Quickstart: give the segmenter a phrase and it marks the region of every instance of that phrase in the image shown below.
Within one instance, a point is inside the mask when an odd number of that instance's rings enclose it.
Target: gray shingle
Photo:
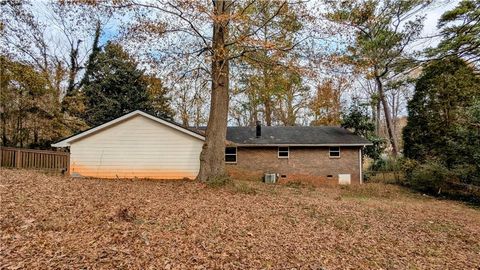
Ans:
[[[228,127],[227,132],[227,140],[242,145],[325,145],[369,145],[371,142],[359,136],[358,136],[343,128],[326,126],[290,126],[286,127],[280,126],[262,126],[262,133],[260,138],[256,138],[255,127]]]

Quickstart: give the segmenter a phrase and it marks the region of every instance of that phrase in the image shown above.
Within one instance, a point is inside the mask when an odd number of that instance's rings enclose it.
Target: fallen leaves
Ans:
[[[1,170],[0,192],[1,198],[0,221],[0,269],[28,268],[97,269],[357,269],[403,269],[407,268],[426,269],[476,269],[480,263],[480,211],[452,201],[442,201],[413,194],[398,187],[374,184],[345,188],[299,188],[258,183],[238,182],[236,188],[209,188],[197,182],[187,181],[171,182],[79,179],[51,176],[22,170]]]

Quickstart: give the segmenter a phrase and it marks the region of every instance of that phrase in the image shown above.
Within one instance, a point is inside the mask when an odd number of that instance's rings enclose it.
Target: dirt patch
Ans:
[[[380,184],[368,184],[356,187],[333,187],[307,188],[234,181],[233,187],[211,188],[193,181],[174,182],[113,180],[73,179],[17,170],[1,170],[0,191],[1,200],[0,217],[0,269],[62,268],[67,269],[310,269],[475,269],[480,266],[480,211],[456,202],[438,200],[411,193],[398,187]]]

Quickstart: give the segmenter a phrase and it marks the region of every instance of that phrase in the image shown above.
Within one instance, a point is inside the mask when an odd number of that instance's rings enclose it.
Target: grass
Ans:
[[[234,181],[232,186],[231,187],[233,191],[233,192],[238,193],[250,195],[254,195],[257,194],[257,189],[251,185],[247,182],[243,181]]]
[[[206,185],[211,188],[220,188],[225,186],[231,184],[231,180],[228,176],[224,175],[226,176],[221,176],[216,178],[210,179],[206,182]]]
[[[280,269],[477,269],[480,263],[480,210],[454,201],[440,200],[418,194],[397,186],[374,183],[359,186],[314,188],[293,184],[286,186],[234,180],[211,187],[201,183],[190,181],[170,181],[74,179],[26,171],[5,169],[0,172],[0,195],[1,199],[0,218],[0,269],[60,268],[84,269]]]
[[[244,194],[255,195],[256,193],[256,188],[255,188],[248,184],[248,182],[244,181],[234,181],[230,178],[226,176],[222,177],[211,179],[205,183],[206,186],[213,189],[225,188],[229,190],[234,193],[239,193]]]

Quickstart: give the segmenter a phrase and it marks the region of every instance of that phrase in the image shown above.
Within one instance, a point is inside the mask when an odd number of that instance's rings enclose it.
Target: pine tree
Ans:
[[[118,117],[124,114],[137,109],[142,110],[159,115],[164,115],[163,113],[154,111],[148,90],[149,86],[143,71],[139,69],[135,60],[126,53],[120,45],[113,43],[108,43],[102,51],[97,53],[94,58],[89,63],[84,80],[83,89],[83,94],[85,98],[85,111],[84,118],[87,123],[92,126],[98,125]],[[171,117],[171,110],[167,109],[165,114]],[[158,96],[155,97],[158,108],[163,106],[158,106]],[[167,100],[165,100],[166,105],[164,107],[168,108]]]
[[[480,0],[462,0],[455,8],[444,13],[439,20],[438,25],[443,38],[436,48],[426,50],[432,56],[436,55],[442,57],[453,55],[459,56],[472,63],[480,61]]]
[[[375,81],[377,96],[384,112],[385,122],[393,156],[396,156],[399,149],[394,127],[394,121],[391,107],[387,100],[387,84],[393,74],[406,71],[404,69],[411,64],[411,54],[407,48],[419,38],[423,25],[423,17],[419,15],[420,11],[429,5],[431,1],[425,0],[380,0],[358,1],[351,0],[341,1],[334,1],[324,0],[327,11],[326,17],[354,33],[353,43],[343,53],[343,60],[357,69],[367,71],[367,75]]]
[[[148,94],[150,107],[148,112],[158,117],[166,118],[171,120],[174,116],[174,112],[170,106],[171,99],[168,95],[169,89],[164,86],[162,80],[157,77],[150,75],[145,75],[144,80],[147,84],[147,92]]]
[[[470,167],[479,178],[480,176],[480,132],[476,126],[475,109],[480,98],[480,77],[475,74],[475,70],[463,60],[456,57],[452,57],[435,61],[425,68],[422,75],[416,83],[414,96],[408,105],[408,123],[403,132],[405,146],[404,150],[406,157],[424,162],[429,160],[433,160],[443,163],[449,170],[461,167]]]
[[[385,140],[375,135],[375,123],[371,119],[366,109],[365,105],[360,105],[356,100],[348,111],[342,115],[341,124],[343,128],[349,129],[355,134],[363,137],[367,139],[373,143],[373,145],[365,147],[363,154],[375,160],[376,161],[380,160],[381,154],[385,148]]]

